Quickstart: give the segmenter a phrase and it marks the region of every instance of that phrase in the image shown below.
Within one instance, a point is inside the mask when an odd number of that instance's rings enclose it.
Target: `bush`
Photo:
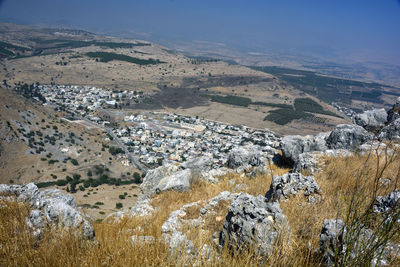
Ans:
[[[68,184],[69,183],[65,180],[57,180],[56,183],[57,186],[64,186]]]
[[[119,195],[119,199],[122,199],[120,200],[125,199],[125,195]]]
[[[118,147],[110,147],[109,149],[109,153],[113,155],[120,154],[120,153],[124,154],[125,152],[124,150]]]
[[[116,207],[117,209],[121,209],[123,206],[123,204],[119,202],[117,204],[116,202]]]
[[[71,158],[71,160],[70,160],[72,164],[76,166],[79,165],[78,161],[75,159]]]

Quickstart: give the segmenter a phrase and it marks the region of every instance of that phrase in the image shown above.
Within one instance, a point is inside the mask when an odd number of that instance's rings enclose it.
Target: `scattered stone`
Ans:
[[[63,195],[60,190],[56,189],[50,190],[40,191],[35,184],[30,183],[22,186],[18,185],[0,185],[0,194],[5,195],[3,194],[15,196],[17,201],[29,203],[32,209],[29,216],[26,220],[27,225],[31,228],[36,236],[40,237],[41,234],[46,226],[52,226],[52,225],[74,229],[80,229],[82,236],[86,239],[93,239],[95,236],[93,227],[90,223],[78,210],[74,198],[70,195]]]
[[[318,164],[319,158],[325,153],[319,152],[307,152],[299,155],[298,160],[295,164],[293,168],[294,173],[295,172],[306,171],[310,173],[314,173],[318,168]]]
[[[381,240],[377,237],[375,237],[373,232],[361,225],[350,234],[348,228],[346,226],[342,220],[326,219],[323,223],[320,238],[320,251],[323,260],[326,264],[326,266],[334,266],[337,259],[339,265],[352,263],[351,261],[361,257],[362,262],[353,263],[359,265],[369,265],[365,262],[368,256],[372,256],[370,260],[370,265],[374,266],[385,266],[389,265],[392,259],[400,255],[400,245],[389,242],[386,243],[384,248]],[[341,261],[347,253],[350,253],[346,262]],[[370,251],[371,249],[375,252],[374,255],[365,254],[366,251]],[[347,235],[350,235],[349,241],[347,241]],[[352,242],[350,244],[346,244],[346,242]],[[367,256],[363,258],[363,253]],[[352,251],[345,251],[350,249]]]
[[[135,204],[131,209],[130,214],[130,216],[149,216],[154,212],[154,208],[150,205],[150,201],[151,201],[150,197],[143,195],[139,197],[139,198]]]
[[[387,212],[389,211],[397,205],[400,207],[400,194],[398,190],[396,189],[385,197],[379,196],[377,197],[376,202],[373,207],[374,212],[378,213]]]
[[[292,195],[296,195],[300,191],[304,191],[304,196],[308,197],[313,194],[320,194],[321,191],[313,176],[304,176],[299,173],[288,173],[281,176],[275,175],[272,180],[269,191],[266,194],[266,200],[269,202],[273,202],[281,200],[283,198],[288,198]]]
[[[355,124],[356,124],[371,132],[375,132],[381,129],[386,124],[388,115],[384,108],[380,109],[375,109],[366,111],[360,114],[356,114],[353,119]]]
[[[272,253],[274,244],[278,239],[281,232],[289,230],[288,229],[287,219],[280,209],[279,203],[268,203],[264,197],[262,196],[255,197],[251,195],[241,193],[233,199],[232,204],[229,209],[222,231],[220,234],[219,245],[223,247],[226,243],[228,247],[239,250],[241,250],[253,245],[258,255],[267,256]]]
[[[389,140],[400,139],[400,118],[397,119],[393,121],[382,129],[378,135],[379,139],[384,140]]]
[[[361,145],[373,139],[373,135],[360,126],[356,125],[340,124],[334,129],[329,136],[326,141],[328,148],[333,149],[345,149],[352,150],[356,149]]]
[[[393,106],[388,112],[387,121],[388,123],[392,123],[394,121],[400,118],[400,97],[398,97],[395,104]]]
[[[252,147],[245,148],[243,147],[239,147],[234,149],[229,153],[227,162],[227,166],[232,169],[237,169],[241,167],[245,169],[247,169],[252,166],[261,166],[265,164],[265,160],[258,151],[259,151],[257,147],[256,146],[252,146]]]
[[[185,254],[181,256],[194,255],[195,255],[196,251],[192,241],[187,238],[187,236],[178,231],[177,231],[170,234],[164,234],[162,235],[167,245],[168,244],[169,245],[170,253],[173,254],[181,253],[184,250]]]
[[[323,260],[326,264],[326,266],[331,266],[334,264],[336,255],[337,253],[341,253],[343,249],[341,247],[344,241],[343,238],[344,227],[345,225],[343,221],[341,220],[325,219],[322,225],[322,228],[320,236],[320,251]]]
[[[300,154],[307,152],[319,151],[323,151],[327,149],[326,144],[326,139],[329,133],[321,133],[315,136],[310,135],[305,137],[297,135],[285,136],[281,141],[281,149],[283,154],[283,158],[290,164],[296,164],[299,160]]]

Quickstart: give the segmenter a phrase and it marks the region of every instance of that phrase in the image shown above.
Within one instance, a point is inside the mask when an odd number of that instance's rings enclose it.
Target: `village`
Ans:
[[[169,114],[152,111],[138,111],[131,109],[118,109],[127,105],[128,100],[137,103],[145,99],[146,95],[139,91],[118,91],[87,86],[67,86],[39,85],[40,92],[46,99],[46,105],[50,104],[57,108],[98,125],[108,132],[108,136],[105,141],[117,143],[123,146],[117,152],[119,157],[124,159],[129,157],[125,151],[148,168],[157,167],[167,162],[184,162],[200,156],[205,156],[213,159],[213,163],[217,166],[223,166],[227,161],[229,152],[234,148],[249,145],[258,145],[261,151],[267,154],[279,146],[279,139],[271,131],[264,129],[256,129],[243,126],[234,126],[201,118],[175,114]]]

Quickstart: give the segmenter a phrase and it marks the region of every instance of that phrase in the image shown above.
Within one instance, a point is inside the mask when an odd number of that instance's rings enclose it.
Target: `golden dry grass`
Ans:
[[[262,261],[251,249],[244,253],[237,253],[224,249],[208,262],[201,259],[201,255],[195,259],[185,258],[183,252],[171,256],[166,246],[161,240],[161,226],[171,212],[188,203],[209,199],[226,190],[232,191],[236,184],[245,183],[248,187],[241,191],[256,195],[264,195],[268,189],[271,181],[271,173],[251,179],[235,174],[227,174],[219,184],[195,183],[191,191],[183,193],[168,192],[157,195],[151,203],[158,209],[152,216],[141,218],[126,218],[118,223],[104,222],[94,224],[97,238],[97,242],[85,241],[67,231],[60,235],[50,231],[44,234],[44,238],[38,241],[31,237],[24,223],[24,219],[30,210],[26,206],[15,203],[1,203],[0,230],[0,266],[177,266],[198,264],[198,265],[227,266],[251,266],[261,264],[267,266],[316,266],[321,264],[317,252],[319,248],[319,236],[323,220],[329,218],[339,218],[346,219],[347,210],[359,178],[358,186],[357,197],[362,198],[359,208],[364,209],[376,191],[381,195],[385,195],[398,186],[395,182],[399,174],[400,160],[396,153],[391,163],[386,166],[384,157],[361,155],[345,158],[325,158],[323,170],[314,176],[323,191],[321,201],[313,204],[308,203],[301,193],[287,201],[281,201],[281,207],[289,222],[291,233],[283,233],[280,241],[276,245],[272,256]],[[199,229],[189,229],[186,233],[198,250],[203,243],[212,246],[210,235],[213,231],[222,229],[222,223],[211,219],[206,221],[207,225],[203,227],[207,234]],[[152,235],[157,240],[151,244],[129,243],[132,235]],[[375,183],[377,176],[392,179],[391,186],[385,186]],[[223,203],[217,209],[217,215],[226,213],[230,203]],[[272,166],[272,174],[283,174],[289,170]],[[186,215],[195,219],[199,209],[194,208]]]

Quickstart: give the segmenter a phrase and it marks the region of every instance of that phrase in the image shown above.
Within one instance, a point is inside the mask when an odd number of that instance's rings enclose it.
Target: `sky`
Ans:
[[[289,53],[294,51],[324,54],[328,56],[349,56],[391,63],[400,63],[400,0],[245,0],[117,0],[0,0],[0,21],[8,21],[26,24],[75,27],[95,32],[131,32],[150,40],[166,40],[170,42],[182,42],[205,41],[219,43],[246,51],[267,52],[276,51]]]

